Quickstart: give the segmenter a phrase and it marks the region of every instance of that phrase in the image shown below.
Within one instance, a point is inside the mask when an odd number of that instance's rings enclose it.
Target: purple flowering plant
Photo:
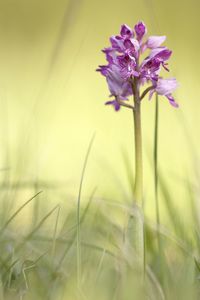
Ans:
[[[179,107],[172,94],[177,87],[177,82],[175,78],[169,78],[165,79],[160,76],[161,69],[169,73],[168,65],[168,61],[172,53],[167,47],[163,46],[166,36],[152,36],[146,37],[147,29],[143,22],[138,22],[133,29],[126,25],[122,25],[120,32],[118,35],[110,37],[111,46],[102,50],[106,57],[107,65],[100,65],[97,71],[107,78],[106,79],[110,93],[110,97],[115,97],[111,100],[106,102],[105,105],[112,105],[116,111],[120,110],[121,106],[131,109],[133,112],[134,119],[135,141],[135,191],[134,196],[137,202],[141,203],[143,194],[142,171],[142,141],[141,118],[140,106],[143,99],[147,94],[151,100],[153,94],[165,96],[173,107]],[[133,96],[133,103],[128,101],[130,96]]]
[[[160,76],[161,70],[169,72],[167,60],[171,57],[172,51],[162,45],[167,37],[163,36],[150,36],[146,38],[147,29],[143,22],[139,22],[133,29],[125,24],[121,26],[120,34],[115,36],[110,37],[111,46],[102,50],[106,57],[107,65],[100,65],[97,70],[105,77],[110,91],[110,96],[115,98],[106,102],[106,105],[112,105],[116,111],[120,110],[121,106],[131,109],[133,111],[134,123],[135,155],[135,173],[134,200],[138,203],[138,208],[142,208],[143,194],[143,174],[142,151],[141,105],[141,102],[147,94],[150,100],[155,93],[156,95],[155,136],[157,135],[158,119],[158,95],[165,96],[173,107],[179,107],[172,94],[177,87],[177,82],[175,78],[169,78],[165,79]],[[142,259],[143,269],[145,271],[144,237],[144,224],[137,219],[138,224],[137,228],[140,228],[138,238],[135,235],[136,245],[135,249]],[[159,212],[157,199],[156,195],[156,206],[157,224],[159,224]],[[130,96],[133,96],[133,103],[128,101]],[[153,149],[157,154],[157,146]],[[157,162],[155,165],[155,173],[157,169]],[[129,221],[131,225],[132,216]],[[155,137],[156,144],[157,142]]]
[[[104,76],[106,77],[107,82],[110,92],[110,96],[115,98],[105,103],[113,105],[116,111],[118,111],[122,105],[133,109],[133,106],[127,102],[129,95],[137,96],[137,101],[141,101],[147,93],[150,100],[154,93],[165,96],[173,107],[179,107],[171,93],[177,88],[177,83],[176,78],[164,79],[159,75],[162,69],[169,71],[167,62],[172,54],[172,51],[162,45],[166,38],[165,36],[151,36],[145,38],[147,31],[145,24],[143,22],[139,22],[133,29],[126,25],[122,25],[121,28],[120,34],[115,36],[111,36],[110,40],[111,46],[102,50],[105,55],[106,55],[107,65],[100,65],[97,70]],[[140,88],[145,84],[149,84],[149,86],[140,96]],[[148,51],[146,58],[142,61],[140,61],[141,55],[145,54]]]

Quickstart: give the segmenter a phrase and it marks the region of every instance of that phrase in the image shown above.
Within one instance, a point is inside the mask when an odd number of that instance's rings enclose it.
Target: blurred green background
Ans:
[[[84,157],[92,134],[97,132],[87,172],[84,194],[90,193],[96,185],[98,189],[98,195],[123,202],[129,201],[131,193],[124,161],[124,155],[130,166],[134,166],[133,122],[131,113],[123,109],[116,114],[111,108],[103,105],[109,94],[105,80],[95,70],[99,64],[104,64],[105,59],[100,50],[108,44],[109,35],[118,33],[121,24],[126,23],[132,26],[141,19],[147,24],[149,34],[167,35],[166,45],[174,51],[169,66],[171,72],[165,76],[176,77],[181,84],[175,95],[181,109],[175,110],[165,99],[160,98],[159,149],[159,168],[170,188],[170,192],[177,200],[176,205],[183,217],[189,215],[185,207],[188,198],[185,191],[185,180],[193,181],[197,178],[199,161],[198,156],[200,121],[199,116],[200,107],[199,98],[199,63],[200,40],[199,34],[200,22],[199,14],[200,4],[199,0],[137,0],[100,0],[0,0],[0,143],[1,151],[0,160],[2,181],[7,176],[7,181],[41,181],[60,182],[68,195],[76,196]],[[146,209],[147,214],[154,214],[154,197],[152,164],[153,134],[155,102],[144,99],[142,117],[144,154],[145,184],[144,188]]]

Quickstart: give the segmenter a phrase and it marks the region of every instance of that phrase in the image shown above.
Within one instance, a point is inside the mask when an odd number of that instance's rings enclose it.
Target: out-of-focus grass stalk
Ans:
[[[155,107],[155,118],[154,137],[154,182],[155,196],[155,200],[156,220],[156,227],[158,250],[158,260],[161,277],[161,280],[164,279],[163,276],[164,268],[163,263],[164,263],[163,259],[163,255],[162,242],[160,232],[160,210],[158,192],[158,137],[159,131],[158,133],[159,127],[159,98],[157,93],[156,92]]]
[[[60,206],[58,206],[58,209],[56,217],[55,225],[53,234],[52,243],[52,251],[51,249],[52,262],[54,261],[55,255],[56,245],[57,235],[58,223],[60,212]]]
[[[19,207],[16,212],[14,212],[12,216],[8,219],[0,230],[0,236],[3,233],[8,226],[15,218],[23,209],[24,208],[33,200],[39,195],[43,192],[41,191],[39,192],[32,197]]]
[[[154,179],[155,197],[156,216],[157,231],[157,235],[158,247],[160,254],[161,252],[161,241],[159,232],[160,222],[159,200],[158,197],[158,131],[159,113],[159,105],[158,96],[156,92],[155,111],[155,119],[154,138]]]
[[[82,189],[84,177],[86,169],[89,156],[92,146],[95,136],[95,134],[93,134],[92,138],[89,144],[85,158],[82,171],[80,183],[79,188],[77,206],[77,285],[79,293],[81,291],[80,287],[81,279],[81,244],[80,225],[80,206]]]

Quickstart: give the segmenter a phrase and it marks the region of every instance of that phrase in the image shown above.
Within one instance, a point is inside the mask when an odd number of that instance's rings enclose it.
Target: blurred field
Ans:
[[[181,84],[175,96],[181,108],[174,110],[165,99],[160,98],[159,151],[159,170],[160,178],[159,197],[161,204],[162,233],[165,256],[162,260],[162,267],[157,261],[157,254],[153,173],[153,142],[155,101],[144,100],[142,114],[144,150],[145,198],[145,214],[147,218],[147,259],[150,270],[148,289],[149,299],[199,299],[198,283],[199,263],[195,265],[194,256],[198,261],[199,249],[199,154],[200,106],[199,97],[200,39],[199,34],[200,20],[199,15],[200,3],[196,0],[141,0],[110,1],[82,0],[27,0],[0,0],[0,124],[1,228],[1,280],[2,294],[0,299],[77,299],[76,276],[76,208],[80,177],[84,159],[90,139],[96,133],[86,173],[81,200],[81,216],[92,194],[96,188],[91,206],[87,211],[82,234],[83,248],[82,286],[81,299],[142,299],[142,295],[132,298],[132,282],[139,286],[132,267],[132,251],[123,249],[123,231],[132,200],[134,154],[132,113],[122,110],[119,114],[104,105],[108,95],[106,83],[95,71],[98,65],[104,63],[104,57],[100,50],[107,45],[109,36],[118,32],[120,25],[126,23],[132,26],[139,20],[144,20],[151,34],[167,35],[166,45],[174,51],[170,64],[170,76],[175,76]],[[44,191],[32,201],[4,228],[6,223],[15,211],[40,190]],[[30,266],[30,285],[26,281],[23,264]],[[42,225],[41,220],[55,207],[54,211]],[[131,269],[128,281],[124,276],[126,267]],[[58,228],[55,233],[56,217],[59,210]],[[66,259],[61,261],[66,251]],[[52,285],[52,294],[48,291]]]

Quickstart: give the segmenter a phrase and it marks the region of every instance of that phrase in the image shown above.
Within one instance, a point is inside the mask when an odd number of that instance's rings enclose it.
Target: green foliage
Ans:
[[[146,257],[146,272],[145,277],[143,281],[138,264],[138,254],[134,252],[133,242],[134,238],[134,227],[130,235],[127,222],[129,216],[137,212],[137,208],[127,204],[112,202],[98,197],[98,190],[93,190],[89,199],[82,204],[79,196],[80,213],[79,224],[79,236],[78,245],[81,256],[79,270],[79,283],[77,283],[77,214],[76,205],[66,212],[64,208],[59,205],[52,207],[46,206],[46,211],[42,210],[43,216],[38,216],[36,224],[32,221],[25,229],[18,220],[22,220],[26,209],[30,206],[28,214],[35,213],[33,202],[44,199],[44,193],[38,193],[23,204],[9,212],[8,217],[1,226],[0,245],[0,276],[1,280],[0,291],[0,299],[31,299],[96,299],[107,300],[114,299],[118,300],[141,299],[199,299],[199,279],[200,273],[199,242],[196,242],[199,235],[198,220],[194,218],[194,226],[185,230],[184,221],[180,217],[178,211],[173,208],[174,199],[171,198],[164,180],[162,180],[160,188],[164,195],[163,199],[168,203],[167,212],[170,218],[170,230],[161,223],[158,227],[155,223],[145,217]],[[161,240],[162,254],[158,246],[157,238],[158,234]],[[188,199],[189,206],[195,199]],[[190,190],[190,195],[194,197]]]

